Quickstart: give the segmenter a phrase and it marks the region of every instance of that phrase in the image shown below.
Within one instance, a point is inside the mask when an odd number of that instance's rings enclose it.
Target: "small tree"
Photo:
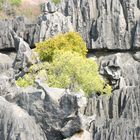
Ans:
[[[76,52],[66,51],[58,51],[54,54],[53,59],[53,60],[48,72],[49,85],[54,87],[65,88],[69,89],[72,91],[76,91],[80,89],[81,89],[87,94],[98,93],[96,92],[103,94],[105,93],[110,94],[111,92],[111,88],[103,79],[99,74],[98,70],[98,66],[96,62],[93,60],[84,58],[84,57],[80,55]]]
[[[86,44],[78,33],[74,32],[69,32],[65,34],[60,34],[43,42],[41,42],[36,44],[36,50],[39,54],[40,58],[44,61],[41,65],[33,65],[30,69],[28,75],[29,76],[24,77],[18,81],[18,85],[22,85],[24,86],[32,84],[33,82],[28,80],[29,78],[27,77],[32,77],[34,80],[39,77],[41,79],[49,84],[49,86],[61,88],[65,88],[75,92],[81,89],[88,95],[95,93],[106,94],[111,94],[112,89],[99,74],[98,67],[97,63],[92,59],[87,59],[86,56],[87,51],[86,46]],[[49,61],[49,63],[47,62],[45,61]]]
[[[40,63],[32,65],[29,69],[28,73],[23,76],[22,78],[20,77],[16,82],[17,85],[21,87],[27,87],[33,85],[34,85],[35,80],[38,79],[42,81],[43,82],[47,82],[48,79],[47,72],[49,68],[49,63],[47,62],[42,62],[44,63]]]
[[[75,32],[69,32],[65,34],[60,34],[43,42],[36,43],[36,50],[39,54],[41,60],[46,61],[52,61],[52,58],[55,52],[55,51],[60,50],[69,51],[73,51],[78,53],[84,56],[86,56],[87,51],[86,44],[82,38],[79,33]]]
[[[19,6],[21,4],[22,0],[10,0],[10,4],[12,5]]]
[[[62,1],[60,0],[52,0],[52,2],[56,3],[54,4],[58,4]]]

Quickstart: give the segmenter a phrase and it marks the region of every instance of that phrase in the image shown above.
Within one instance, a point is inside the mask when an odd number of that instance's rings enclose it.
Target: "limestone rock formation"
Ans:
[[[16,42],[16,46],[15,47],[17,48],[15,48],[17,52],[17,54],[15,60],[13,64],[13,67],[15,71],[15,76],[17,79],[20,75],[21,78],[28,70],[29,66],[30,66],[38,62],[37,58],[35,53],[30,49],[29,44],[24,41],[23,38],[22,38],[18,36],[17,35],[16,33],[12,32],[13,37]]]
[[[113,94],[110,98],[109,98],[102,96],[99,97],[93,96],[93,98],[89,99],[87,107],[85,113],[85,115],[91,116],[92,114],[96,114],[97,116],[95,120],[96,121],[93,121],[90,129],[93,130],[93,139],[108,140],[106,139],[113,140],[120,140],[118,139],[127,140],[132,140],[130,139],[138,140],[140,136],[139,132],[140,128],[140,120],[139,122],[140,116],[140,111],[139,109],[140,103],[139,84],[140,86],[139,77],[140,79],[139,74],[140,63],[136,60],[133,57],[132,52],[131,54],[125,53],[118,53],[109,55],[100,58],[101,63],[100,70],[101,74],[108,78],[114,89]]]
[[[70,20],[70,17],[66,17],[61,13],[58,11],[57,12],[57,8],[52,2],[48,2],[46,3],[42,6],[42,10],[43,14],[39,16],[38,21],[39,26],[40,24],[40,34],[39,41],[42,41],[56,35],[56,34],[61,33],[65,33],[69,31],[73,31],[73,27]]]
[[[4,98],[0,97],[0,132],[0,139],[3,140],[7,139],[8,140],[47,140],[44,133],[40,127],[40,126],[36,124],[34,119],[30,116],[29,116],[27,112],[23,110],[19,107],[18,106],[11,103],[7,102]]]
[[[136,26],[138,26],[139,17],[140,17],[139,1],[135,0],[131,1],[132,0],[97,0],[99,1],[91,0],[63,0],[61,4],[58,6],[62,12],[63,13],[67,16],[71,16],[71,20],[73,24],[73,25],[78,32],[80,32],[83,37],[87,42],[89,48],[92,49],[99,49],[120,50],[129,50],[135,47],[134,38],[134,34],[139,37],[137,30],[136,31]]]
[[[18,37],[23,38],[23,40],[27,42],[31,47],[34,47],[34,44],[39,41],[39,26],[36,24],[31,24],[26,18],[22,17],[18,17],[14,19],[1,20],[0,23],[1,27],[0,25],[0,50],[14,50],[16,48],[17,44],[16,40],[15,40],[12,32],[15,32]]]
[[[14,75],[14,71],[12,67],[12,62],[13,62],[8,55],[7,55],[0,53],[0,96],[7,97],[5,96],[9,97],[8,96],[10,97],[13,96],[17,93],[17,89],[15,85]]]
[[[30,116],[36,117],[35,118],[36,122],[40,125],[46,135],[47,139],[50,140],[63,140],[63,139],[71,136],[80,130],[81,126],[80,120],[77,113],[78,106],[77,105],[76,98],[73,96],[68,94],[68,95],[64,92],[58,99],[54,98],[52,98],[49,92],[46,92],[51,90],[52,94],[54,93],[55,95],[56,90],[52,88],[52,89],[47,86],[44,84],[40,83],[39,86],[41,89],[32,88],[28,88],[24,90],[18,95],[15,98],[15,100],[19,106],[28,112]]]
[[[60,4],[55,5],[49,0],[42,8],[43,13],[38,18],[37,23],[31,23],[22,17],[0,21],[0,104],[0,140],[61,140],[65,139],[74,140],[82,139],[91,140],[140,140],[140,71],[140,15],[140,0],[61,0]],[[45,83],[37,81],[34,87],[20,88],[15,84],[15,78],[22,76],[28,71],[29,66],[37,62],[35,54],[31,48],[35,47],[35,42],[42,41],[59,33],[64,33],[73,30],[73,28],[81,34],[87,43],[91,57],[94,56],[99,64],[99,71],[102,76],[107,79],[112,86],[113,90],[111,96],[100,95],[93,95],[87,98],[82,93],[70,93],[68,90],[48,87]]]

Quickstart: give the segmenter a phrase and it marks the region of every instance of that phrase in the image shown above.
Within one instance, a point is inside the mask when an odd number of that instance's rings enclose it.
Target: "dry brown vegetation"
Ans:
[[[16,16],[25,16],[31,20],[34,21],[39,14],[41,13],[40,8],[40,4],[46,1],[47,0],[22,0],[22,1],[21,5],[17,7],[13,6],[9,8],[9,10],[10,14],[8,15],[5,13],[6,12],[1,10],[0,13],[0,19],[5,19],[10,18]]]

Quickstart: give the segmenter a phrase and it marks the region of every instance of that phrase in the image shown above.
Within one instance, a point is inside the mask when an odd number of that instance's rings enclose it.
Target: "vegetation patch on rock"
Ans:
[[[28,86],[32,84],[33,84],[36,79],[39,79],[47,84],[52,87],[64,88],[74,92],[81,90],[82,90],[87,94],[85,95],[90,95],[94,93],[105,94],[111,94],[112,87],[107,84],[107,83],[101,76],[99,73],[97,63],[92,59],[86,58],[87,51],[86,44],[78,33],[74,32],[69,32],[65,34],[60,34],[43,42],[40,42],[36,44],[36,53],[37,51],[42,62],[38,64],[36,64],[30,67],[29,72],[24,77],[17,80],[17,84],[20,86]]]
[[[88,59],[82,56],[76,52],[67,51],[63,51],[61,50],[54,54],[52,63],[51,64],[48,73],[48,77],[49,81],[48,82],[50,86],[55,87],[70,89],[70,90],[75,92],[81,89],[87,94],[98,93],[104,94],[105,93],[110,94],[111,92],[111,88],[103,79],[99,74],[98,70],[98,66],[96,62],[92,59]]]
[[[75,32],[69,32],[65,34],[60,34],[54,37],[42,42],[36,43],[36,51],[37,51],[39,55],[41,60],[44,61],[52,61],[53,55],[54,55],[56,51],[60,50],[67,51],[73,51],[78,53],[84,56],[86,56],[87,52],[86,44],[82,38],[79,33]]]
[[[60,0],[52,0],[52,2],[56,3],[54,4],[58,4],[62,1]]]

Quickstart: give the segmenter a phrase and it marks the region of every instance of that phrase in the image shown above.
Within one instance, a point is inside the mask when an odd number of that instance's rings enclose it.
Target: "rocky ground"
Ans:
[[[51,3],[45,4],[42,8],[42,14],[37,19],[36,23],[32,23],[27,19],[22,17],[18,17],[14,19],[4,20],[0,20],[0,125],[0,140],[76,140],[140,140],[140,55],[140,1],[138,0],[83,0],[62,0],[61,3],[56,6]],[[111,97],[94,95],[89,98],[85,97],[82,93],[77,93],[73,94],[68,91],[63,89],[51,88],[39,81],[36,81],[36,87],[21,88],[15,85],[15,79],[25,74],[28,70],[29,66],[38,62],[39,61],[33,50],[36,42],[42,41],[59,33],[63,33],[74,30],[79,31],[87,43],[89,51],[89,57],[95,57],[100,66],[100,74],[101,74],[108,79],[113,88],[113,92]],[[37,59],[31,59],[33,55]]]

